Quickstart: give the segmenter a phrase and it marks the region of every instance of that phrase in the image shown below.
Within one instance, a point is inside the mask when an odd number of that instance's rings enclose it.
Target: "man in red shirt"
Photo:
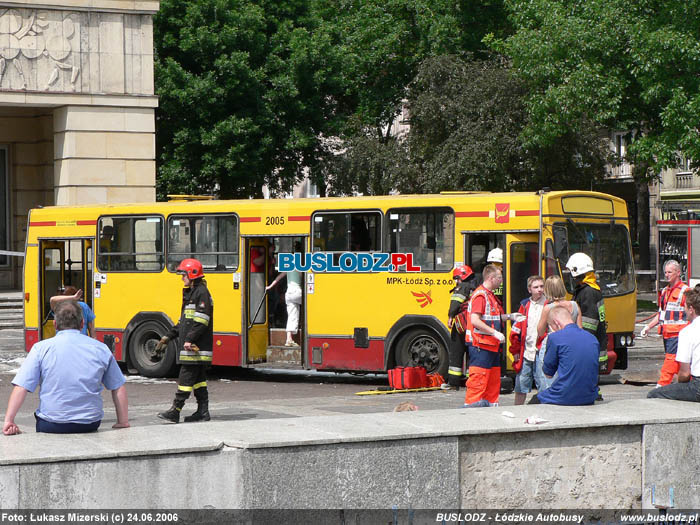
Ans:
[[[668,284],[661,292],[659,304],[659,311],[649,323],[641,330],[640,337],[646,337],[650,329],[660,324],[660,330],[663,337],[665,356],[657,386],[669,385],[679,370],[679,365],[676,361],[676,356],[678,344],[678,334],[688,323],[685,307],[686,303],[685,293],[691,288],[680,280],[681,266],[677,261],[670,259],[664,265],[664,274]]]

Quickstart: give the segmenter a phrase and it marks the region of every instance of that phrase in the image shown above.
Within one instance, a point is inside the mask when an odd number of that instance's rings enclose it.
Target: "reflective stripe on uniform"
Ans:
[[[207,327],[210,321],[210,316],[200,312],[194,312],[193,316],[192,317],[193,321],[203,324]]]
[[[193,387],[189,386],[185,386],[180,385],[179,384],[177,389],[184,392],[191,392],[193,391]]]
[[[205,381],[197,383],[194,386],[193,384],[193,389],[198,389],[203,387],[207,387],[207,382]]]
[[[462,303],[466,300],[466,296],[463,295],[455,292],[455,293],[452,294],[451,299],[452,301],[456,301],[457,302]]]
[[[449,367],[448,371],[448,375],[462,376],[462,368],[460,367]]]
[[[584,329],[588,329],[593,331],[597,330],[600,321],[599,320],[584,316],[582,316],[582,326]]]
[[[209,362],[213,361],[211,355],[207,356],[197,356],[199,355],[194,356],[184,355],[186,356],[181,355],[180,357],[180,361],[195,362]]]

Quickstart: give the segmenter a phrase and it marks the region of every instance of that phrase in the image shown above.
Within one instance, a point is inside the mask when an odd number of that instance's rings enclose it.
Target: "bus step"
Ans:
[[[297,364],[301,363],[301,348],[297,346],[292,347],[282,346],[269,346],[266,353],[267,355],[266,363],[292,363]]]

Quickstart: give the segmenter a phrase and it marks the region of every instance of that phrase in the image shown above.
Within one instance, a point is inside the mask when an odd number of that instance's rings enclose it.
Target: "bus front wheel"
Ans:
[[[402,366],[406,367],[415,366],[421,366],[425,367],[428,373],[438,373],[446,379],[449,364],[447,350],[438,335],[429,330],[420,328],[410,330],[403,335],[398,341],[395,354],[395,361],[397,366]]]
[[[174,369],[176,345],[172,340],[163,352],[156,352],[156,346],[163,335],[167,334],[168,328],[160,322],[153,320],[148,320],[138,325],[130,337],[128,345],[130,360],[141,375],[148,377],[164,377]]]

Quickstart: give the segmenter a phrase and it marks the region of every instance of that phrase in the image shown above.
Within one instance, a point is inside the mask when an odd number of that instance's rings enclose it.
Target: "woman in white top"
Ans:
[[[547,322],[549,311],[556,306],[564,307],[571,315],[573,320],[579,328],[582,328],[582,319],[577,302],[566,300],[566,290],[563,282],[561,278],[557,276],[551,276],[546,279],[544,286],[544,292],[547,302],[543,309],[538,325],[538,339],[546,334],[548,329]],[[535,366],[535,374],[540,380],[539,384],[546,385],[547,389],[553,383],[556,377],[548,378],[543,374],[542,367],[543,361],[546,350],[547,338],[545,338],[537,354]]]

